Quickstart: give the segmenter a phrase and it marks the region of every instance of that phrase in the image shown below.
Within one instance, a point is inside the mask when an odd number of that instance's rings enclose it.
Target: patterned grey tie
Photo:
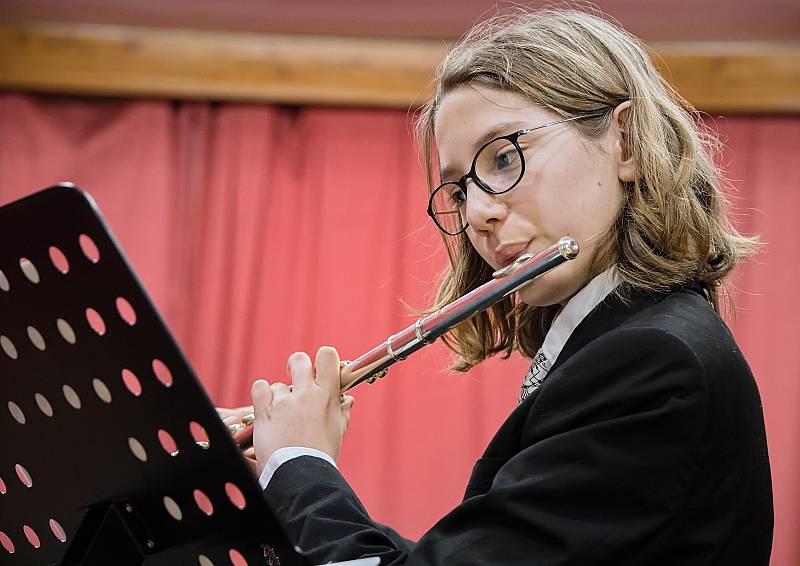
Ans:
[[[550,364],[541,347],[534,357],[531,366],[524,379],[521,387],[521,391],[519,396],[518,403],[522,403],[527,397],[541,385],[547,376],[550,368]]]

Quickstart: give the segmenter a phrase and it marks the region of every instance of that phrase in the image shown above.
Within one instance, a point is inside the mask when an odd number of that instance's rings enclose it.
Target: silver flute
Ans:
[[[419,319],[407,328],[390,336],[382,343],[352,361],[342,361],[340,369],[341,392],[345,392],[366,380],[369,384],[386,375],[389,367],[435,340],[460,323],[492,306],[538,277],[567,261],[575,259],[579,253],[579,245],[572,237],[563,237],[554,245],[535,255],[526,253],[520,256],[509,265],[494,272],[491,280],[432,313]],[[241,422],[229,427],[237,444],[244,449],[252,445],[252,426],[255,420],[254,415],[246,415]]]

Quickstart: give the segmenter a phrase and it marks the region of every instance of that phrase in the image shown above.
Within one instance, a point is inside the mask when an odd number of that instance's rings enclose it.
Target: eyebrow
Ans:
[[[521,121],[507,121],[495,125],[479,137],[472,145],[473,156],[481,147],[490,141],[502,135],[502,132],[511,130],[512,132],[524,128],[525,122]],[[454,167],[449,166],[442,169],[440,173],[440,182],[453,179],[458,174],[458,170]]]

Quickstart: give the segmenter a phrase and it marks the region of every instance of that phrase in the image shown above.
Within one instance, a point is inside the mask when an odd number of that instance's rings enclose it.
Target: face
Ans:
[[[563,236],[571,236],[579,242],[581,251],[577,259],[563,264],[519,291],[520,300],[530,305],[541,306],[564,303],[588,282],[590,264],[600,237],[610,229],[621,206],[622,181],[632,178],[631,163],[625,159],[618,115],[624,110],[621,104],[615,111],[611,126],[602,137],[594,139],[586,139],[568,122],[540,129],[520,137],[519,142],[525,158],[525,173],[519,184],[507,193],[497,195],[485,193],[468,179],[465,206],[466,234],[477,252],[494,270],[507,265],[524,252],[537,253],[554,244]],[[521,95],[477,85],[464,85],[448,93],[442,100],[436,116],[435,135],[443,181],[456,181],[470,169],[474,155],[482,144],[477,142],[486,136],[496,137],[555,121],[561,117],[533,104]]]

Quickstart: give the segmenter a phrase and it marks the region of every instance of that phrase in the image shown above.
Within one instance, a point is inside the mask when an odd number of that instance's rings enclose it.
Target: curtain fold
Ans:
[[[425,214],[426,196],[422,170],[411,140],[412,119],[397,111],[43,97],[9,93],[0,95],[0,205],[60,181],[71,180],[92,194],[212,399],[220,405],[247,404],[253,379],[286,380],[285,363],[290,352],[334,344],[344,357],[354,357],[415,320],[413,309],[428,306],[447,255]],[[735,189],[731,194],[741,231],[760,234],[764,248],[732,280],[737,310],[730,323],[759,381],[766,417],[775,492],[776,528],[773,565],[800,564],[800,545],[794,535],[800,528],[800,412],[800,355],[798,325],[800,307],[793,293],[798,276],[796,211],[800,210],[800,117],[736,117],[710,123],[728,139],[722,156]],[[384,383],[360,387],[339,465],[375,517],[416,538],[459,500],[472,464],[515,403],[518,386],[527,366],[525,360],[491,361],[462,376],[445,372],[450,353],[438,344],[393,367]]]

